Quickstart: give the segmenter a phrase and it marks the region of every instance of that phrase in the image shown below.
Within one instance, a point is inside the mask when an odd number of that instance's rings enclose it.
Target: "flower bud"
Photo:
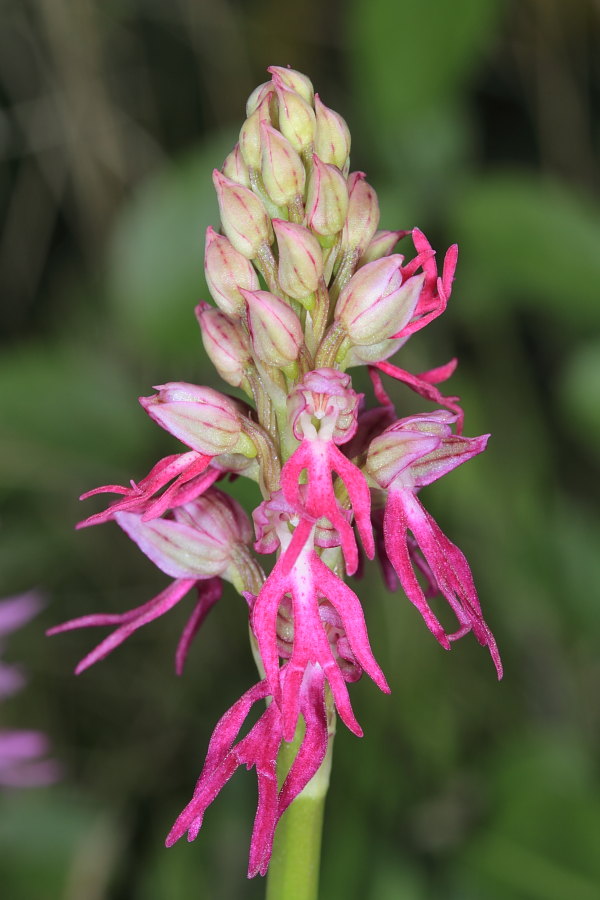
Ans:
[[[234,402],[227,397],[209,388],[180,382],[157,386],[158,394],[153,396],[140,398],[140,403],[146,411],[159,425],[193,449],[201,453],[214,456],[227,452],[243,452],[252,457],[251,443],[243,433],[240,418]]]
[[[432,413],[408,417],[393,424],[370,443],[366,466],[369,473],[380,486],[387,489],[391,486],[418,489],[436,480],[484,450],[490,435],[484,435],[472,438],[452,434],[451,424],[456,421],[457,416],[445,410],[438,410]]]
[[[346,218],[348,206],[348,194],[346,180],[340,171],[334,166],[322,162],[317,155],[313,153],[313,167],[309,182],[306,204],[306,223],[313,232],[324,237],[336,235],[343,227]]]
[[[266,291],[249,291],[243,290],[242,293],[246,301],[248,310],[248,325],[254,351],[259,359],[268,364],[278,367],[285,367],[292,364],[297,358],[303,343],[303,332],[301,324],[296,315],[286,303],[275,295]]]
[[[249,347],[240,327],[219,309],[215,309],[206,304],[196,307],[196,315],[201,328],[203,344],[208,356],[222,379],[232,386],[238,387],[243,382],[245,369],[250,359],[250,352]]]
[[[278,86],[276,90],[279,110],[279,129],[298,153],[309,150],[313,143],[316,130],[316,120],[314,111],[307,101],[297,93]]]
[[[342,324],[352,343],[363,345],[376,344],[397,334],[408,322],[412,316],[422,288],[424,275],[414,276],[403,284],[400,268],[404,257],[397,254],[371,263],[360,269],[350,280],[341,293],[336,306],[335,318]]]
[[[202,579],[222,575],[228,567],[231,561],[232,539],[228,535],[224,541],[222,536],[211,534],[208,530],[173,520],[159,518],[144,522],[141,514],[122,512],[115,512],[114,517],[118,524],[139,547],[146,556],[151,559],[159,569],[174,578],[197,578]]]
[[[272,223],[277,239],[279,253],[278,272],[279,282],[284,292],[294,299],[301,300],[315,292],[323,273],[323,260],[321,248],[315,236],[305,227],[279,219],[274,219]]]
[[[234,182],[242,185],[246,187],[250,187],[250,180],[248,168],[241,153],[239,143],[236,143],[235,147],[225,159],[221,170],[224,175]]]
[[[271,80],[261,84],[254,89],[247,100],[246,107],[246,113],[247,117],[250,117],[266,98],[272,99],[275,94],[275,88]]]
[[[174,509],[175,520],[213,536],[224,543],[233,542],[247,544],[252,540],[253,532],[250,520],[246,513],[239,503],[227,494],[216,488],[212,487],[194,501]]]
[[[270,122],[269,107],[269,96],[266,96],[260,104],[255,110],[245,121],[240,131],[239,140],[240,151],[246,164],[249,168],[260,170],[261,165],[261,122]]]
[[[345,250],[357,250],[359,257],[368,246],[376,231],[380,216],[377,195],[373,188],[365,180],[365,174],[361,172],[353,172],[348,179],[348,209],[342,236],[342,243]]]
[[[376,231],[367,247],[360,258],[358,264],[359,268],[369,263],[390,255],[399,240],[411,232],[400,230],[398,231]]]
[[[319,95],[315,93],[316,132],[314,143],[314,151],[324,163],[336,165],[341,171],[349,158],[351,143],[350,131],[344,119],[339,114],[325,106],[321,101]]]
[[[261,245],[272,243],[273,238],[269,217],[261,200],[249,189],[232,181],[215,169],[213,173],[213,181],[217,194],[223,230],[235,249],[245,257],[249,259],[255,258]]]
[[[240,288],[251,290],[258,289],[260,285],[257,274],[249,260],[235,249],[227,238],[215,232],[213,228],[209,226],[206,233],[205,254],[204,268],[206,281],[211,295],[221,310],[228,315],[239,316],[244,306],[244,300],[240,293]]]
[[[274,66],[270,66],[267,70],[273,77],[273,81],[276,85],[281,84],[300,95],[309,105],[313,102],[314,91],[312,83],[307,76],[293,69],[284,67]]]
[[[314,436],[316,430],[314,420],[319,422],[319,439],[332,440],[337,444],[342,444],[351,439],[356,431],[357,423],[358,404],[361,396],[352,389],[350,376],[339,371],[329,368],[321,368],[307,373],[291,392],[288,398],[288,416],[295,436],[298,440]]]
[[[289,142],[282,134],[263,121],[260,126],[261,142],[261,171],[264,185],[267,193],[272,201],[279,206],[287,206],[296,198],[303,198],[305,182],[305,171],[302,161]]]
[[[388,339],[367,345],[361,345],[355,344],[351,346],[343,357],[342,361],[344,370],[352,367],[368,365],[386,360],[395,354],[406,342],[409,338],[405,337],[400,339]]]

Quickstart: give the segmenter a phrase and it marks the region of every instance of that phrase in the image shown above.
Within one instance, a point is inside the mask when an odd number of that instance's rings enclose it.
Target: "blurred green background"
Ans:
[[[244,879],[255,797],[255,776],[239,772],[211,809],[197,843],[164,850],[162,840],[192,791],[214,722],[254,679],[241,600],[229,590],[202,630],[181,681],[173,673],[173,651],[190,602],[136,636],[108,660],[76,679],[72,666],[97,640],[91,631],[46,639],[43,628],[80,613],[129,608],[148,599],[167,582],[114,525],[74,533],[74,522],[100,505],[79,506],[77,495],[96,485],[141,477],[157,457],[178,447],[146,418],[135,399],[166,379],[216,383],[208,370],[192,311],[198,299],[207,297],[202,271],[204,228],[219,221],[210,176],[236,140],[247,96],[270,64],[291,65],[310,75],[325,103],[345,115],[353,134],[352,168],[364,169],[380,195],[383,228],[421,227],[439,249],[460,242],[457,283],[447,315],[409,342],[400,364],[416,372],[461,357],[450,391],[464,397],[467,435],[492,431],[488,453],[424,492],[425,503],[471,561],[488,621],[503,652],[506,676],[498,685],[489,658],[471,637],[443,654],[403,595],[385,595],[373,570],[362,588],[373,646],[393,689],[386,698],[365,680],[352,693],[365,740],[339,729],[323,851],[322,897],[328,900],[595,900],[600,894],[598,763],[600,736],[598,449],[600,441],[599,7],[593,0],[359,0],[286,4],[275,0],[3,0],[0,6],[1,305],[0,412],[0,596],[39,586],[49,599],[45,613],[12,639],[8,658],[23,661],[32,675],[27,690],[1,707],[3,724],[47,730],[67,773],[57,787],[0,794],[0,879],[3,900],[232,900],[262,897],[265,883]],[[400,413],[418,409],[413,396],[399,386],[395,395]]]

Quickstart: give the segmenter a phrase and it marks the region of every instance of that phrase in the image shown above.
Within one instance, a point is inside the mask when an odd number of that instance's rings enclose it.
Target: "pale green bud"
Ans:
[[[315,93],[316,132],[314,143],[314,151],[324,163],[336,165],[341,171],[349,158],[351,142],[350,131],[344,119],[339,114],[325,106],[321,101],[319,95]]]

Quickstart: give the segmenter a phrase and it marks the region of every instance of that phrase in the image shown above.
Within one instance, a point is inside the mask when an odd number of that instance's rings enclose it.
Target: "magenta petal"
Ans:
[[[495,641],[483,618],[471,572],[464,554],[448,538],[410,490],[404,489],[390,492],[384,520],[384,530],[388,555],[394,566],[408,597],[420,611],[428,627],[445,649],[450,649],[450,641],[456,640],[472,630],[480,644],[488,647],[500,679],[502,675],[502,666]],[[407,541],[407,531],[410,528],[438,589],[450,605],[458,620],[460,627],[456,633],[447,635],[431,611],[414,571]]]
[[[79,674],[92,665],[104,658],[139,628],[162,615],[179,602],[182,598],[196,583],[196,579],[180,579],[175,581],[149,602],[137,608],[121,614],[94,614],[71,620],[48,630],[46,634],[51,635],[79,628],[118,624],[122,625],[106,638],[92,651],[81,660],[74,671]]]
[[[290,804],[303,789],[318,770],[326,754],[328,743],[327,719],[324,698],[324,676],[320,667],[314,666],[311,673],[309,686],[302,701],[301,708],[305,721],[305,734],[297,754],[287,775],[279,796],[279,815],[280,817]]]
[[[91,516],[76,525],[79,529],[113,520],[116,512],[144,513],[144,520],[158,516],[168,508],[173,508],[186,502],[191,498],[181,490],[183,486],[205,470],[213,458],[193,450],[180,454],[174,454],[161,459],[139,483],[132,482],[131,488],[117,485],[106,485],[87,492],[79,498],[85,499],[97,494],[111,492],[124,495],[123,499],[115,501],[105,510]],[[210,481],[198,483],[199,491],[193,496],[199,496],[220,474],[216,474]],[[177,480],[158,499],[154,496],[174,478]]]
[[[388,557],[392,563],[404,590],[408,598],[420,612],[428,628],[444,649],[450,650],[450,643],[439,621],[435,616],[428,604],[413,568],[407,545],[407,534],[408,524],[404,508],[402,492],[390,492],[387,503],[384,519],[384,531],[385,545]]]
[[[370,506],[370,494],[363,475],[342,453],[332,442],[304,440],[284,466],[281,475],[282,488],[286,501],[301,514],[316,520],[322,517],[327,518],[338,532],[348,573],[353,575],[358,565],[358,552],[353,531],[335,496],[332,481],[332,473],[337,473],[343,480],[351,500],[359,531],[368,555],[373,556],[374,548],[369,516]],[[300,497],[300,475],[305,468],[309,474],[305,500]]]
[[[345,457],[337,447],[331,445],[329,449],[331,467],[342,479],[347,489],[351,502],[359,534],[368,558],[373,559],[375,551],[373,535],[370,516],[371,508],[370,492],[365,477],[358,467]]]
[[[390,693],[390,689],[383,673],[373,655],[368,637],[364,615],[359,599],[349,586],[340,579],[315,555],[312,562],[315,581],[322,595],[327,598],[339,613],[343,623],[345,631],[353,653],[357,661],[363,669],[383,692]]]
[[[459,403],[459,397],[446,397],[432,384],[428,381],[386,361],[374,363],[374,366],[382,372],[404,383],[420,396],[430,401],[438,404],[454,412],[458,416],[456,428],[458,433],[462,432],[464,413]]]
[[[289,586],[289,578],[283,574],[282,567],[278,562],[263,585],[253,605],[251,618],[252,628],[257,640],[260,654],[268,683],[277,703],[281,704],[281,689],[279,679],[279,655],[277,647],[276,630],[277,614],[280,603]]]
[[[143,513],[141,520],[145,522],[158,517],[168,510],[184,505],[202,495],[222,474],[215,468],[210,468],[206,471],[210,457],[200,456],[192,465],[188,466],[170,486],[155,500],[150,503]]]
[[[209,612],[220,598],[222,593],[222,582],[218,577],[204,581],[198,582],[198,599],[193,611],[184,628],[177,646],[175,657],[175,667],[177,675],[182,675],[189,648],[194,638]]]
[[[418,378],[431,384],[435,384],[443,382],[449,379],[456,370],[458,363],[458,358],[453,358],[447,363],[443,365],[427,371],[418,374]]]

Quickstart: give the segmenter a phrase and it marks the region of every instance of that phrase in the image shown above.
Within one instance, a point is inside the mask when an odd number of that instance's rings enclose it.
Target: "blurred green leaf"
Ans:
[[[563,418],[573,435],[589,454],[599,455],[600,447],[600,341],[598,340],[577,347],[564,367],[559,384],[559,400]]]
[[[228,133],[214,138],[181,159],[171,162],[145,183],[123,209],[114,231],[107,262],[109,299],[117,327],[130,347],[138,353],[150,352],[154,356],[192,356],[199,352],[200,342],[193,310],[199,299],[208,299],[203,273],[204,231],[209,224],[217,225],[219,220],[217,203],[211,177],[212,170],[220,165],[237,138]]]
[[[31,344],[4,354],[0,362],[0,419],[3,424],[0,444],[6,469],[0,475],[0,485],[14,486],[17,481],[54,489],[69,479],[73,471],[95,479],[114,462],[121,469],[143,449],[145,417],[137,408],[134,389],[123,369],[114,359],[91,351],[89,347]]]
[[[595,208],[558,184],[533,178],[525,173],[497,173],[471,182],[458,193],[449,224],[453,238],[459,242],[461,252],[458,274],[462,300],[455,308],[464,317],[488,318],[505,312],[516,303],[540,309],[568,324],[585,327],[600,323],[599,285],[600,281],[600,223]]]
[[[566,897],[576,900],[594,900],[600,880],[600,859],[595,849],[600,826],[600,813],[593,785],[592,765],[579,743],[550,732],[545,735],[540,730],[530,736],[520,733],[497,759],[497,770],[490,783],[493,787],[491,806],[493,816],[486,833],[469,848],[464,857],[469,876],[478,875],[482,895],[501,898],[508,896],[530,900],[561,900]]]
[[[354,0],[348,21],[350,53],[358,95],[365,114],[373,128],[402,133],[411,128],[411,119],[428,113],[432,107],[446,105],[478,63],[482,52],[492,37],[502,5],[494,0],[455,0],[451,3],[441,0],[423,0],[419,3],[399,2],[395,0]]]

